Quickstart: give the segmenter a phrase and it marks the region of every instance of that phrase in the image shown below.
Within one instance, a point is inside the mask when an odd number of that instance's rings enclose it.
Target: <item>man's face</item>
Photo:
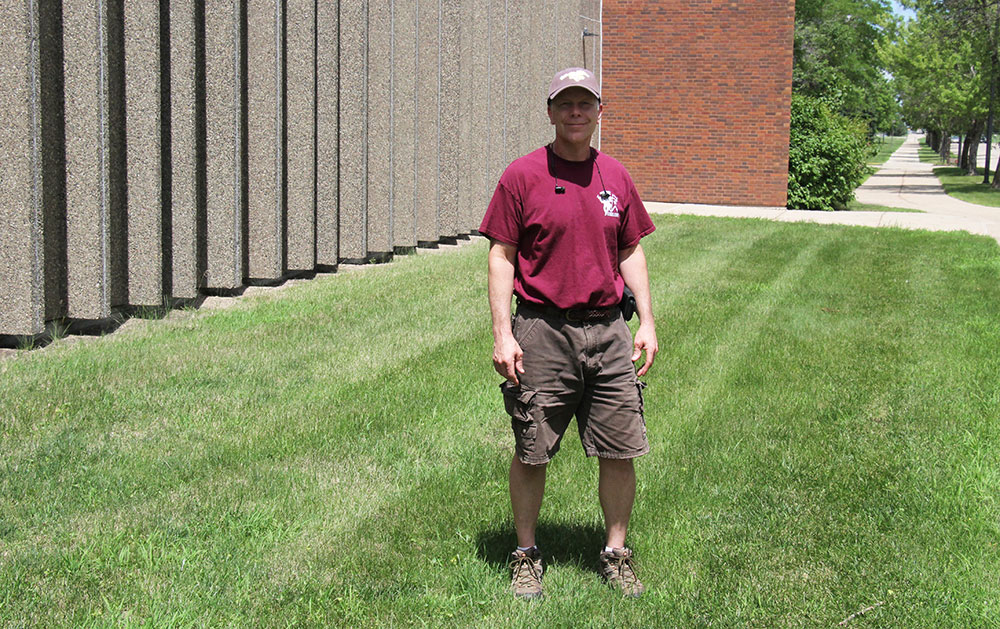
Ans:
[[[601,115],[603,108],[594,94],[581,87],[571,87],[560,92],[548,106],[548,114],[550,121],[555,127],[557,137],[571,144],[589,144]]]

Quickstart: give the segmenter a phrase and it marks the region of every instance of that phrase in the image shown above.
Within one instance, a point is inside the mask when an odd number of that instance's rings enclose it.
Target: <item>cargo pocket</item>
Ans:
[[[536,394],[534,390],[506,381],[500,385],[504,398],[505,409],[511,417],[511,425],[514,432],[519,450],[526,453],[533,451],[537,433],[537,423],[531,419],[531,409],[533,401]]]

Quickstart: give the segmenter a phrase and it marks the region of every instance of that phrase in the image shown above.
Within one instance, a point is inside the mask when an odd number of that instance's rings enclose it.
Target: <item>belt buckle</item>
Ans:
[[[582,311],[579,309],[567,309],[564,314],[567,321],[574,322],[585,322],[585,318],[577,317],[575,313],[579,313]]]

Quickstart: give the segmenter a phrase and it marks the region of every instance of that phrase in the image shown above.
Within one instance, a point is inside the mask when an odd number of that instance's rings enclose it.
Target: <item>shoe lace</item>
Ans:
[[[532,558],[525,554],[523,554],[510,562],[509,567],[513,572],[515,581],[518,586],[528,586],[540,581],[541,575]]]
[[[618,577],[623,585],[633,586],[639,584],[639,579],[636,572],[636,565],[635,560],[630,552],[626,552],[620,556],[616,555],[612,557],[612,562],[617,573]]]

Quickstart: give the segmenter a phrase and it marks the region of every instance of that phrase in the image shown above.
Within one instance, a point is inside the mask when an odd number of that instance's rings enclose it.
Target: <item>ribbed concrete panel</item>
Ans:
[[[205,268],[198,252],[204,253],[204,164],[203,145],[199,143],[197,129],[203,129],[205,88],[203,71],[204,57],[204,4],[195,0],[171,0],[169,8],[170,29],[170,195],[171,295],[176,298],[191,299],[198,297],[199,269]]]
[[[488,180],[490,184],[489,196],[491,196],[498,180],[509,161],[505,152],[506,86],[507,73],[506,50],[507,37],[506,28],[506,3],[496,2],[489,2],[488,55],[488,82],[489,90],[487,108],[488,142]]]
[[[556,32],[558,51],[558,61],[553,69],[553,73],[559,69],[570,67],[583,66],[582,33],[578,20],[567,19],[567,15],[572,15],[574,11],[579,14],[581,10],[581,3],[590,0],[559,0],[557,14],[554,18],[557,24]]]
[[[489,41],[489,0],[472,0],[474,8],[470,22],[473,28],[471,39],[463,52],[463,58],[468,54],[473,61],[473,70],[469,119],[469,135],[472,141],[470,163],[472,163],[470,188],[471,194],[469,207],[472,229],[478,229],[493,191],[496,181],[491,179],[489,167],[490,158],[489,151],[489,122],[482,119],[483,112],[488,111],[490,94],[489,62],[491,53],[487,45]]]
[[[532,41],[530,27],[531,17],[529,0],[508,0],[508,35],[509,39],[508,60],[508,81],[507,114],[508,136],[507,153],[511,160],[527,153],[541,143],[535,134],[538,116],[542,114],[534,104],[535,99],[531,97],[538,93],[534,69],[539,64],[543,62],[539,57],[539,42]]]
[[[243,239],[243,180],[242,159],[244,148],[243,120],[241,115],[243,98],[243,72],[241,36],[245,16],[241,0],[205,0],[206,124],[206,239],[207,245],[205,279],[205,288],[217,290],[237,289],[242,285],[244,272]]]
[[[340,56],[339,35],[340,0],[324,0],[316,3],[317,17],[317,33],[316,158],[316,263],[324,267],[334,267],[339,261],[339,63]]]
[[[486,69],[477,67],[476,51],[485,48],[484,42],[475,42],[477,21],[482,22],[483,16],[477,14],[477,0],[461,0],[460,6],[461,16],[459,31],[459,79],[460,109],[458,113],[458,214],[462,232],[469,232],[477,228],[479,224],[474,217],[474,205],[480,201],[478,193],[478,173],[484,169],[479,159],[485,155],[484,149],[477,152],[474,148],[479,138],[483,137],[480,125],[473,126],[476,104],[482,104],[477,97],[477,91],[483,79],[487,76]]]
[[[286,217],[287,269],[292,270],[313,270],[316,260],[316,172],[315,168],[316,146],[316,4],[315,0],[286,0],[287,23],[287,93],[287,211]]]
[[[525,152],[532,150],[548,142],[550,136],[548,119],[545,110],[546,90],[552,75],[550,68],[554,59],[554,43],[551,37],[550,21],[546,18],[558,6],[556,2],[544,3],[532,2],[525,7],[527,55],[530,69],[527,73],[529,81],[524,86],[524,113],[530,122],[530,131],[526,139]]]
[[[459,143],[459,131],[461,102],[467,95],[460,92],[460,5],[458,0],[441,1],[440,45],[439,138],[439,225],[442,237],[452,237],[470,230],[459,221],[458,195],[460,150]]]
[[[340,161],[340,259],[356,261],[364,260],[368,252],[366,239],[367,233],[367,104],[367,0],[340,0],[340,131],[339,155]]]
[[[439,205],[439,154],[438,150],[439,112],[438,99],[440,80],[440,49],[439,44],[440,22],[440,0],[417,0],[418,9],[417,46],[417,71],[418,83],[416,109],[416,188],[415,209],[417,241],[424,243],[432,243],[439,240],[441,233],[438,213]]]
[[[125,5],[126,139],[127,156],[128,258],[128,304],[162,306],[164,295],[163,216],[161,167],[160,46],[160,15],[159,0],[130,0]]]
[[[580,59],[578,63],[594,72],[600,83],[601,79],[600,53],[601,49],[601,0],[580,0],[580,23],[578,35],[583,41],[580,54]],[[599,125],[590,143],[596,148],[600,148],[600,137],[601,129]],[[584,29],[589,33],[593,33],[593,36],[583,37]]]
[[[367,173],[367,243],[368,255],[384,258],[393,251],[393,223],[392,200],[393,191],[392,170],[393,147],[392,134],[393,94],[392,90],[393,70],[393,33],[392,28],[393,0],[369,0],[368,9],[367,125],[368,131]]]
[[[101,319],[110,316],[112,307],[124,303],[127,285],[124,168],[124,102],[121,0],[107,2],[100,0],[81,2],[64,3],[63,20],[64,67],[66,98],[65,109],[67,180],[67,251],[68,315],[80,319]]]
[[[392,104],[393,134],[392,168],[393,174],[393,243],[395,247],[409,248],[416,246],[415,193],[416,180],[415,175],[416,162],[415,157],[417,22],[417,0],[394,0],[393,19],[393,94]]]
[[[0,40],[0,51],[3,61],[0,66],[0,154],[4,167],[4,176],[0,178],[0,222],[4,227],[0,240],[0,334],[35,334],[41,332],[44,326],[43,279],[44,262],[43,223],[41,201],[41,156],[38,150],[41,138],[40,63],[39,49],[40,23],[37,5],[23,2],[6,2],[0,6],[0,19],[6,26],[6,36]]]
[[[248,154],[248,278],[268,280],[281,277],[284,270],[284,131],[284,19],[283,0],[248,0],[247,59],[249,68],[253,69],[247,76],[248,120],[247,150]]]

